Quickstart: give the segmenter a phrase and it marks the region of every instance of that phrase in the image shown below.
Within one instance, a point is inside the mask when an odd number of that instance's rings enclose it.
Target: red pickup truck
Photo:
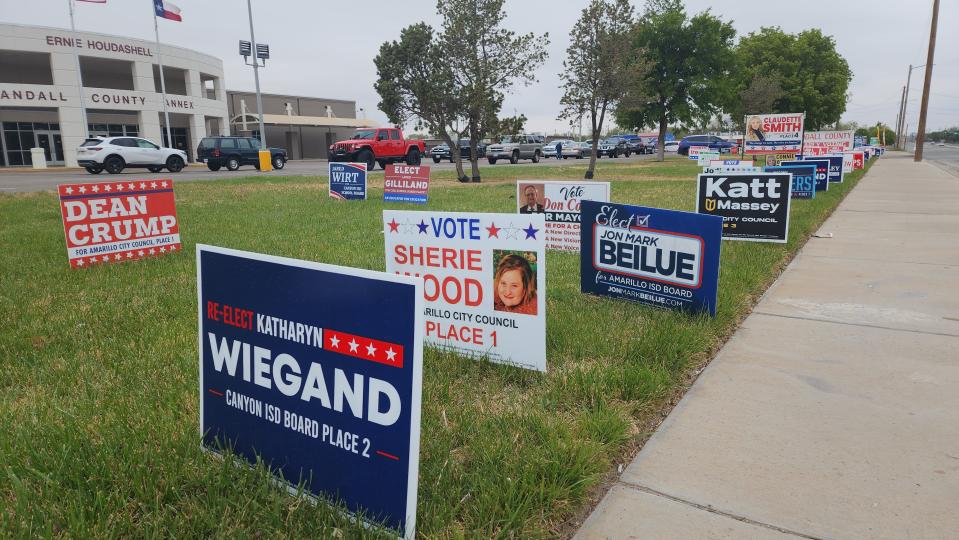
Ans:
[[[425,151],[425,143],[421,140],[406,140],[401,130],[397,128],[365,128],[357,130],[350,139],[334,143],[329,149],[329,161],[334,162],[353,162],[366,163],[368,171],[373,170],[377,163],[383,168],[390,163],[404,162],[408,165],[418,166]]]

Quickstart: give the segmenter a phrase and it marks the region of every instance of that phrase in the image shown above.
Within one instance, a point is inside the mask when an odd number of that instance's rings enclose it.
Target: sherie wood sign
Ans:
[[[60,184],[58,191],[69,264],[75,269],[101,264],[140,259],[180,251],[181,246],[172,179],[121,182]]]

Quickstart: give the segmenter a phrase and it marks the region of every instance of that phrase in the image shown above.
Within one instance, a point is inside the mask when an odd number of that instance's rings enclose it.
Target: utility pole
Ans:
[[[936,37],[939,5],[939,0],[934,0],[931,27],[923,91],[915,148],[914,161],[918,162],[922,161],[925,128],[933,64]]]
[[[906,87],[904,86],[902,91],[902,95],[900,107],[897,118],[896,127],[896,135],[895,148],[899,150],[903,149],[902,127],[903,123],[903,117],[905,105],[905,99]]]

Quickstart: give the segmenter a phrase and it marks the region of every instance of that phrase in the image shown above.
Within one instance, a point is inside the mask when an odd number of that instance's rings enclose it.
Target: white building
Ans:
[[[137,135],[167,145],[156,42],[123,37],[32,26],[0,24],[0,143],[2,147],[0,166],[30,165],[30,148],[43,147],[49,164],[76,166],[76,149],[89,134],[106,136]],[[229,135],[228,107],[223,81],[223,65],[221,59],[191,50],[163,44],[161,50],[173,146],[185,150],[192,161],[199,140],[205,135]],[[74,50],[79,54],[79,67],[83,82],[83,99],[87,109],[87,127],[83,127],[78,73]]]

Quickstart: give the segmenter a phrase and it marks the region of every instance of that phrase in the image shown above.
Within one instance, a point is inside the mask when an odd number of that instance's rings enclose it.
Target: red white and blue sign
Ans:
[[[772,166],[763,168],[765,173],[791,173],[792,177],[791,199],[814,199],[816,192],[816,166],[812,164],[807,165],[783,166]]]
[[[423,287],[421,279],[201,245],[197,246],[200,424],[203,447],[219,454],[225,448],[254,464],[262,459],[294,492],[302,481],[306,492],[325,500],[335,500],[373,522],[398,530],[406,539],[414,536],[418,477],[422,372]]]
[[[401,202],[421,204],[426,204],[428,200],[430,170],[429,166],[413,166],[402,164],[391,164],[384,170],[384,202]]]
[[[822,192],[827,191],[829,187],[829,175],[830,161],[822,157],[818,156],[814,159],[791,160],[779,162],[781,166],[806,165],[814,165],[816,168],[816,192]]]
[[[714,316],[716,312],[723,219],[717,216],[645,207],[584,200],[582,204],[581,253],[581,292],[627,300],[655,307],[696,312],[705,311]]]
[[[842,154],[829,154],[827,155],[822,155],[816,156],[816,159],[825,159],[829,161],[828,179],[830,183],[842,183],[844,179],[843,170],[843,158]]]
[[[367,172],[365,163],[355,163],[329,162],[329,194],[331,198],[342,200],[365,200],[367,196]]]

